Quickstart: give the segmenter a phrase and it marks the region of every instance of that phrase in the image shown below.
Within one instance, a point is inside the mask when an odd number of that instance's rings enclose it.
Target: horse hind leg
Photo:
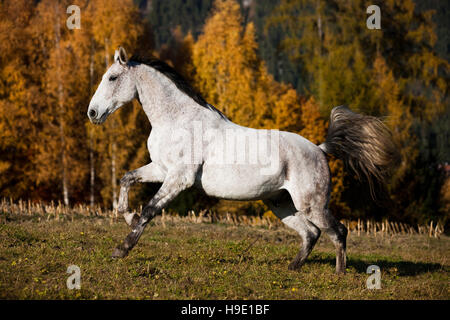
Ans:
[[[336,249],[336,273],[345,273],[346,265],[346,243],[347,231],[346,227],[342,224],[333,216],[328,208],[328,201],[330,189],[329,184],[317,184],[317,188],[312,192],[294,192],[290,194],[297,195],[292,198],[295,206],[298,210],[304,210],[304,219],[311,223],[307,225],[314,234],[314,229],[311,225],[326,233],[330,238]]]
[[[333,217],[327,208],[325,216],[328,218],[329,224],[328,222],[328,227],[323,229],[327,234],[333,243],[336,249],[336,273],[341,274],[345,273],[346,267],[346,240],[348,232],[347,228]]]
[[[289,264],[288,269],[291,270],[296,270],[300,269],[305,262],[312,250],[320,236],[321,231],[301,213],[297,212],[295,215],[286,217],[287,218],[282,219],[283,223],[295,230],[296,230],[302,239],[302,245],[298,253],[292,262]]]
[[[322,210],[316,210],[317,214],[313,214],[311,220],[324,232],[328,235],[330,239],[333,243],[336,249],[336,274],[345,273],[346,265],[346,240],[348,232],[346,227],[335,218],[331,213],[329,209],[324,209]]]
[[[295,220],[289,217],[281,220],[286,224],[297,231],[303,239],[304,245],[296,258],[299,264],[303,263],[306,258],[319,237],[321,231],[325,232],[330,238],[336,249],[336,273],[345,273],[346,265],[346,243],[347,231],[346,227],[337,220],[326,206],[327,204],[326,197],[321,197],[320,192],[315,196],[293,198],[298,201],[292,201],[295,207],[299,210],[303,209],[303,213],[298,212],[294,215],[299,217]],[[304,201],[304,199],[310,199],[310,201]]]
[[[265,200],[264,202],[282,221],[286,225],[296,231],[300,236],[302,240],[302,245],[298,253],[292,262],[288,266],[288,270],[299,270],[306,260],[320,236],[321,232],[314,224],[305,217],[303,213],[299,212],[295,207],[287,191],[283,196],[273,200]]]

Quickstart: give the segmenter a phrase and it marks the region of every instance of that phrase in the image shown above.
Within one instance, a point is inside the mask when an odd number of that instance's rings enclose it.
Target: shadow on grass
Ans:
[[[448,272],[448,268],[438,263],[429,263],[406,261],[394,261],[388,257],[366,258],[364,259],[352,257],[347,257],[347,267],[354,267],[358,273],[366,273],[369,265],[376,265],[380,267],[381,271],[391,273],[393,269],[395,274],[399,276],[413,276],[429,272],[433,272],[441,270]],[[334,256],[328,256],[316,255],[308,259],[306,263],[311,262],[323,264],[329,264],[334,267],[336,262]]]

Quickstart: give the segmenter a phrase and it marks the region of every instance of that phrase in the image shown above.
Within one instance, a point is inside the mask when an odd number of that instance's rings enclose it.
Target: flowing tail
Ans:
[[[384,123],[376,117],[359,114],[353,112],[345,106],[339,106],[332,109],[330,117],[330,121],[326,141],[319,146],[325,153],[331,154],[344,161],[345,165],[352,171],[360,181],[367,180],[372,198],[376,201],[375,186],[381,187],[381,190],[385,190],[386,184],[390,176],[391,169],[397,164],[400,158],[396,147],[393,141],[391,133]]]

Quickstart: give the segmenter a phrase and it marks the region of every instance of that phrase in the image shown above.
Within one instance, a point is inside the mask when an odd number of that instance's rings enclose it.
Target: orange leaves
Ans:
[[[257,45],[255,41],[253,24],[249,24],[244,30],[241,24],[242,17],[240,13],[239,4],[235,1],[229,0],[225,1],[216,1],[213,15],[207,20],[203,33],[193,47],[193,63],[195,70],[194,82],[207,101],[216,106],[223,111],[233,120],[244,125],[252,125],[260,127],[262,123],[261,119],[267,107],[262,100],[266,97],[259,91],[260,84],[264,79],[265,68],[262,68],[262,61],[257,57],[256,52]]]
[[[315,144],[319,144],[325,141],[326,134],[326,130],[325,123],[321,118],[319,111],[319,107],[314,98],[312,97],[302,105],[301,108],[301,119],[303,126],[302,131],[301,129],[300,134]]]
[[[390,116],[385,120],[392,131],[394,141],[399,148],[402,160],[394,175],[393,184],[395,187],[410,168],[418,155],[417,142],[415,136],[411,134],[411,127],[413,123],[413,119],[409,106],[405,104],[400,94],[400,89],[398,83],[394,77],[392,72],[386,64],[385,60],[378,55],[374,62],[374,76],[373,85],[375,92],[375,96],[381,112]]]
[[[302,129],[300,133],[302,136],[316,144],[324,143],[327,132],[327,125],[319,113],[319,106],[313,97],[312,97],[301,105],[301,115]],[[340,160],[330,156],[329,163],[331,174],[332,189],[330,203],[332,211],[341,216],[349,212],[349,208],[342,198],[342,194],[345,188],[344,185],[344,178],[345,174],[344,169],[343,162]]]
[[[136,40],[143,31],[143,25],[135,22],[139,22],[139,13],[137,8],[134,4],[132,0],[115,1],[105,0],[99,0],[91,2],[88,9],[92,26],[92,33],[96,41],[107,46],[108,52],[113,52],[120,45],[130,50],[130,48],[134,48]],[[105,39],[107,43],[105,45]]]
[[[255,31],[252,23],[248,23],[244,29],[242,25],[242,18],[238,2],[231,0],[216,1],[213,13],[207,21],[197,42],[193,44],[192,59],[195,72],[194,83],[207,101],[215,105],[234,121],[242,125],[250,126],[258,128],[276,128],[295,131],[299,131],[299,100],[295,91],[290,86],[278,83],[273,78],[268,72],[264,63],[257,55],[258,46],[255,37]]]
[[[62,199],[62,188],[69,192],[69,197],[80,202],[87,198],[86,186],[89,180],[88,146],[93,145],[96,158],[95,170],[107,161],[109,146],[107,139],[103,139],[103,144],[89,143],[88,136],[95,137],[107,133],[97,129],[94,134],[88,134],[86,112],[91,95],[105,69],[105,60],[113,54],[115,48],[120,44],[133,51],[145,25],[139,21],[138,10],[132,0],[96,1],[81,0],[76,2],[81,8],[81,30],[69,30],[66,26],[68,0],[55,1],[43,0],[32,4],[24,0],[0,2],[0,48],[2,55],[0,62],[0,119],[1,139],[0,147],[1,161],[0,193],[5,196],[48,199]],[[127,139],[139,141],[145,146],[145,137],[130,139],[127,124],[115,128],[121,144]],[[109,186],[111,180],[106,169],[101,178],[96,174],[97,194],[104,185]],[[125,153],[117,156],[121,175],[123,165],[131,156]],[[126,114],[118,113],[118,117],[126,118]],[[138,135],[149,133],[133,132]]]

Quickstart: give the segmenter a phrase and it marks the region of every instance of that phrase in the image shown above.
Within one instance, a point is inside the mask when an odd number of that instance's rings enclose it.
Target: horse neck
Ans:
[[[153,128],[160,125],[166,125],[169,123],[174,125],[183,119],[189,119],[189,115],[194,116],[199,106],[176,87],[176,85],[164,75],[150,67],[143,64],[134,67],[137,92],[140,101],[144,111],[148,118]]]

